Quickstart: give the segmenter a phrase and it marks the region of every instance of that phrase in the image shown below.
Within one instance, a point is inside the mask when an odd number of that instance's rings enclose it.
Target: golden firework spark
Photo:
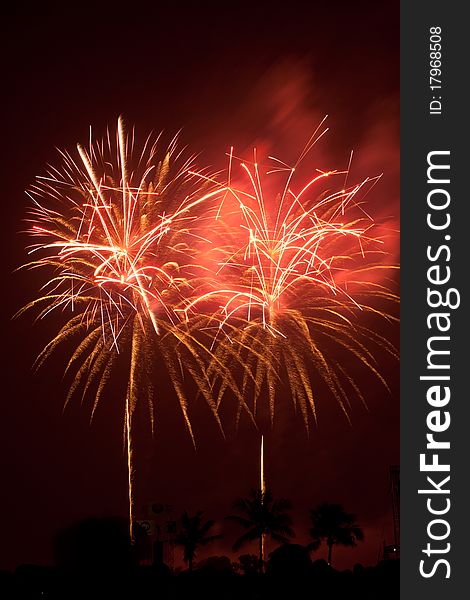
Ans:
[[[145,398],[153,431],[156,377],[170,378],[181,408],[186,425],[194,442],[189,416],[183,373],[187,373],[199,392],[204,396],[220,424],[210,382],[204,369],[211,353],[194,333],[198,323],[197,317],[187,320],[180,319],[182,303],[190,300],[201,269],[195,259],[201,239],[197,226],[203,218],[198,210],[203,205],[207,213],[209,200],[219,193],[189,171],[194,168],[192,159],[185,160],[173,141],[162,155],[155,139],[148,138],[138,159],[134,147],[134,134],[126,135],[122,118],[119,118],[115,141],[108,132],[106,141],[90,142],[88,150],[78,144],[78,159],[63,151],[61,168],[50,167],[46,175],[38,178],[29,193],[33,202],[29,232],[37,241],[28,250],[35,259],[23,266],[32,269],[43,269],[47,278],[39,296],[19,312],[38,307],[40,319],[54,312],[66,316],[66,323],[41,352],[36,363],[38,368],[60,346],[73,346],[66,370],[75,374],[65,403],[81,388],[83,397],[90,393],[93,397],[92,418],[111,378],[119,379],[122,372],[126,383],[124,422],[129,481],[129,504],[131,536],[134,516],[133,467],[133,416],[138,399]],[[217,369],[231,385],[231,375],[220,362]]]

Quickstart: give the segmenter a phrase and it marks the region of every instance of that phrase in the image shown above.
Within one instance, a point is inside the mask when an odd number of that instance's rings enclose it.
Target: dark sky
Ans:
[[[31,315],[12,322],[11,315],[35,294],[37,281],[29,274],[12,272],[26,259],[22,220],[28,202],[23,192],[49,161],[58,162],[55,147],[73,149],[78,141],[87,142],[90,124],[100,136],[121,114],[141,132],[182,129],[181,140],[215,168],[223,168],[229,145],[245,149],[260,143],[276,148],[276,154],[291,158],[303,145],[325,113],[331,129],[320,154],[326,166],[345,167],[351,149],[355,150],[354,176],[385,174],[373,192],[376,213],[398,218],[398,59],[399,53],[398,2],[355,2],[267,3],[218,3],[217,11],[202,8],[200,3],[178,4],[172,10],[165,1],[150,14],[115,16],[107,14],[31,16],[20,12],[3,19],[3,116],[1,129],[3,154],[2,198],[3,366],[0,431],[2,487],[1,504],[0,569],[27,562],[50,563],[53,535],[83,516],[126,515],[126,468],[122,450],[122,424],[112,396],[107,398],[91,427],[89,423],[89,405],[80,406],[79,399],[62,415],[65,390],[58,366],[50,365],[35,376],[30,368],[35,357],[55,331],[54,318],[35,326]],[[267,431],[266,467],[268,483],[276,495],[292,499],[298,542],[307,541],[307,509],[325,500],[341,503],[356,514],[366,533],[366,542],[354,550],[338,550],[337,567],[350,567],[356,562],[375,563],[384,539],[392,543],[391,499],[388,493],[388,468],[399,461],[398,363],[382,365],[393,391],[391,397],[375,381],[366,381],[369,413],[356,402],[351,427],[328,394],[319,400],[319,423],[307,439],[301,420],[288,403],[281,403],[273,431]],[[173,506],[176,515],[184,509],[205,511],[208,518],[222,519],[235,499],[257,485],[259,434],[248,423],[222,440],[202,400],[193,405],[198,451],[194,450],[169,394],[159,410],[156,439],[142,442],[137,473],[138,505],[154,500]],[[237,532],[227,527],[225,538],[209,549],[211,554],[228,552]]]

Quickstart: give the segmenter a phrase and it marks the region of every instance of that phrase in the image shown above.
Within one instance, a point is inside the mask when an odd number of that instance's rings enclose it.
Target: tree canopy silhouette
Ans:
[[[222,537],[222,535],[208,535],[208,533],[215,523],[214,519],[203,522],[202,518],[203,512],[199,510],[194,516],[190,516],[185,510],[181,518],[181,528],[175,539],[175,543],[183,547],[183,559],[188,565],[189,570],[192,571],[197,552],[198,547],[207,545],[213,541]]]
[[[255,540],[259,540],[259,563],[261,571],[263,562],[263,535],[267,535],[272,539],[282,544],[289,542],[289,538],[296,537],[291,526],[292,520],[288,512],[291,508],[291,502],[285,499],[274,500],[272,493],[268,489],[264,492],[252,489],[248,498],[239,498],[232,507],[242,515],[230,515],[225,518],[237,523],[247,530],[242,536],[238,538],[233,547],[234,552],[238,550],[247,543]]]
[[[362,541],[364,537],[363,531],[356,522],[356,516],[345,511],[341,505],[337,504],[324,503],[310,510],[310,516],[312,523],[312,527],[308,530],[313,540],[309,545],[309,550],[314,550],[318,549],[324,539],[328,548],[328,564],[331,565],[332,559],[332,551],[334,544],[352,547],[356,546],[358,541]]]

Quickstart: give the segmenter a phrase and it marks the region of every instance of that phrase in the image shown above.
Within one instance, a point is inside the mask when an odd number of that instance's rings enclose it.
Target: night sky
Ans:
[[[58,328],[54,317],[34,325],[32,313],[14,321],[11,316],[35,295],[39,280],[33,274],[13,271],[26,260],[23,218],[28,204],[24,191],[49,162],[58,164],[56,147],[73,149],[78,141],[87,143],[90,124],[98,137],[122,115],[142,133],[164,130],[172,135],[181,129],[180,141],[201,155],[198,162],[222,169],[231,144],[244,151],[256,144],[292,160],[326,113],[330,130],[311,157],[325,168],[346,168],[351,148],[356,152],[351,177],[385,174],[369,196],[375,213],[397,221],[399,174],[399,57],[398,2],[357,2],[265,3],[241,4],[219,3],[217,11],[201,9],[201,3],[157,8],[150,14],[96,14],[91,19],[75,14],[33,16],[19,13],[4,19],[2,145],[4,151],[2,185],[2,329],[3,367],[0,429],[2,490],[1,505],[0,568],[12,568],[21,563],[49,564],[52,560],[52,540],[59,531],[85,516],[127,516],[126,464],[122,448],[122,418],[111,389],[90,427],[90,402],[80,406],[79,397],[62,413],[66,387],[61,380],[63,364],[57,357],[35,376],[31,367],[35,357]],[[291,498],[298,543],[307,542],[308,509],[324,501],[338,502],[357,515],[367,539],[355,549],[337,549],[335,566],[347,568],[357,562],[375,564],[384,540],[393,543],[388,468],[399,461],[398,363],[386,358],[381,367],[393,392],[390,396],[373,377],[362,381],[370,411],[353,401],[352,427],[327,392],[318,401],[318,424],[307,437],[301,420],[287,399],[279,402],[273,431],[266,427],[266,481],[276,496]],[[170,389],[158,407],[156,436],[153,442],[143,425],[136,472],[137,507],[153,501],[173,506],[174,514],[202,509],[207,517],[219,520],[229,513],[234,500],[258,484],[259,432],[245,419],[237,433],[229,424],[224,441],[202,399],[191,404],[197,447],[195,452]],[[227,535],[204,551],[205,555],[228,553],[238,532],[233,525],[223,527]],[[397,329],[387,332],[398,343]],[[316,556],[326,557],[324,547]]]

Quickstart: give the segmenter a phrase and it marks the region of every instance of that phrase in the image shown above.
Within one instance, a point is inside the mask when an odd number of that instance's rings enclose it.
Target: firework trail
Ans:
[[[217,272],[213,283],[187,306],[188,314],[202,302],[213,306],[213,325],[216,341],[214,354],[223,362],[236,359],[241,367],[242,380],[239,384],[243,396],[247,397],[249,386],[253,387],[253,413],[262,390],[267,390],[271,420],[274,419],[275,398],[285,382],[296,408],[300,408],[307,430],[309,410],[316,421],[315,378],[320,377],[334,395],[348,418],[350,405],[347,387],[365,403],[361,390],[343,365],[352,358],[368,369],[386,385],[373,352],[380,348],[396,357],[396,349],[385,337],[364,324],[364,320],[395,321],[396,296],[390,289],[393,267],[386,263],[387,252],[378,226],[366,210],[364,198],[379,178],[367,179],[355,185],[348,185],[349,165],[346,171],[316,171],[302,184],[295,184],[296,171],[308,152],[326,131],[319,127],[293,167],[271,156],[269,166],[258,164],[255,150],[253,162],[243,161],[230,152],[227,180],[219,185],[223,194],[217,215],[221,239],[228,240],[217,247]],[[222,401],[226,388],[223,382],[219,388],[217,405]]]
[[[46,176],[38,177],[29,194],[33,203],[29,220],[29,232],[35,242],[29,249],[32,260],[23,267],[43,270],[46,280],[39,296],[20,311],[38,308],[38,319],[57,312],[68,320],[43,350],[36,361],[37,368],[60,346],[72,350],[65,372],[75,373],[65,404],[79,391],[93,397],[92,418],[110,380],[119,381],[125,385],[124,425],[129,477],[129,506],[131,539],[134,516],[133,419],[138,398],[145,398],[153,432],[155,403],[155,378],[170,377],[186,424],[194,443],[182,373],[187,373],[200,394],[205,398],[220,423],[205,365],[213,357],[197,335],[198,318],[181,319],[181,306],[192,298],[201,269],[195,260],[199,243],[206,243],[198,233],[201,204],[209,215],[208,204],[220,191],[209,188],[205,179],[190,173],[194,167],[192,159],[185,161],[174,140],[162,156],[157,147],[158,140],[148,138],[140,155],[134,151],[134,133],[127,135],[120,117],[115,139],[108,133],[106,141],[90,142],[88,150],[79,145],[77,160],[63,151],[61,168],[50,167]],[[216,371],[231,385],[231,374],[216,360]]]
[[[266,491],[265,479],[264,464],[264,438],[262,434],[261,438],[260,453],[260,492],[261,500],[264,504],[265,495]],[[261,535],[261,558],[263,569],[264,567],[265,560],[266,538],[266,534],[263,532]]]

